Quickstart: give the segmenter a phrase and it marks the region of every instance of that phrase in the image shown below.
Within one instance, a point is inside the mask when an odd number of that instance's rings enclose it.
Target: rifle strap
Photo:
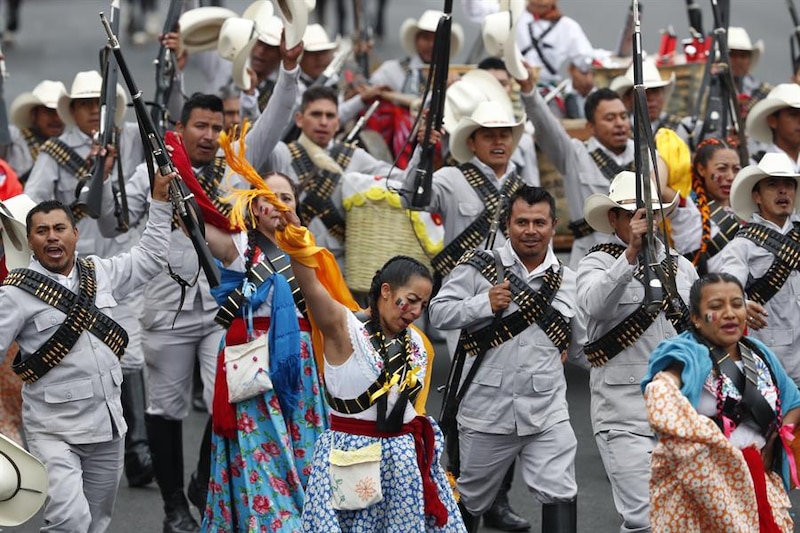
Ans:
[[[738,231],[736,236],[747,239],[771,253],[775,258],[773,262],[763,276],[757,279],[749,279],[745,288],[749,298],[763,305],[767,303],[783,286],[792,272],[800,268],[800,222],[793,222],[793,228],[785,235],[764,225],[751,222]]]
[[[610,330],[599,338],[585,345],[584,351],[591,365],[595,367],[603,366],[622,351],[634,345],[643,334],[654,322],[660,313],[669,309],[671,305],[676,305],[680,308],[667,315],[670,321],[678,332],[684,331],[689,323],[689,311],[677,291],[676,284],[664,278],[668,268],[672,269],[671,276],[673,280],[677,274],[677,262],[668,256],[660,264],[660,272],[656,271],[664,288],[664,299],[661,306],[655,311],[649,310],[648,302],[643,301],[640,306]],[[613,243],[602,243],[591,248],[587,254],[602,252],[618,259],[625,251],[625,246]],[[633,272],[633,277],[644,285],[644,266],[642,261]]]
[[[558,269],[548,269],[543,279],[541,288],[535,293],[527,283],[511,272],[506,270],[501,281],[509,280],[513,300],[520,309],[485,327],[471,333],[462,331],[460,342],[468,355],[476,355],[481,348],[488,349],[494,348],[515,337],[534,324],[544,331],[554,346],[561,351],[568,348],[571,331],[569,320],[552,307],[552,303],[561,285],[563,278],[563,265]],[[497,260],[491,261],[491,255],[484,251],[472,250],[464,255],[458,264],[468,264],[480,272],[482,276],[491,283],[497,278]]]
[[[15,359],[12,370],[25,382],[31,385],[60,363],[73,347],[83,332],[87,331],[107,345],[121,359],[128,342],[127,332],[109,316],[101,312],[95,305],[96,288],[95,265],[90,259],[79,258],[76,263],[79,277],[79,289],[77,294],[45,275],[27,268],[11,270],[2,285],[16,287],[32,295],[66,315],[62,323],[53,335],[41,345],[37,351],[23,360],[20,353]]]
[[[479,247],[486,238],[491,225],[491,216],[500,206],[500,229],[506,234],[505,222],[509,207],[506,203],[501,202],[502,197],[510,198],[523,184],[521,178],[515,173],[509,174],[499,191],[492,180],[471,163],[467,163],[459,166],[460,170],[469,184],[480,198],[485,208],[474,221],[449,243],[431,261],[432,266],[438,275],[444,277],[454,268],[466,251]]]
[[[307,317],[307,307],[298,283],[293,273],[289,259],[284,252],[262,234],[257,231],[256,238],[257,249],[254,251],[255,257],[259,257],[259,252],[264,255],[264,259],[251,267],[245,277],[258,288],[267,279],[274,273],[280,274],[287,279],[296,305],[303,315]],[[245,299],[241,285],[229,294],[226,301],[221,305],[215,317],[215,321],[227,330],[234,318],[241,316],[240,312]]]

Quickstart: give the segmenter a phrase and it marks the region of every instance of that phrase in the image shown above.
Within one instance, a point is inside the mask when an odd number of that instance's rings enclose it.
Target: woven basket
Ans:
[[[416,235],[411,218],[415,213],[402,208],[391,205],[386,198],[372,199],[362,196],[359,202],[353,202],[346,210],[345,266],[347,285],[354,291],[368,292],[375,273],[389,259],[397,255],[406,255],[417,259],[430,269],[430,260]]]

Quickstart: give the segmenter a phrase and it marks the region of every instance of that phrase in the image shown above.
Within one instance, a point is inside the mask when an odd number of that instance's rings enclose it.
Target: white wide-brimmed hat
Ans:
[[[233,63],[232,72],[232,77],[236,86],[243,90],[249,90],[251,83],[250,77],[246,70],[250,53],[256,41],[255,21],[236,17],[226,19],[220,30],[217,48],[220,57]]]
[[[277,47],[280,46],[281,34],[283,30],[283,22],[281,18],[274,15],[262,23],[256,22],[256,32],[259,41],[269,46]]]
[[[315,6],[315,2],[309,2],[306,0],[276,0],[283,22],[287,49],[295,47],[304,37],[308,23],[308,17],[309,11],[313,10]],[[306,42],[303,49],[308,50]]]
[[[70,104],[72,100],[79,99],[100,98],[103,81],[102,77],[96,70],[84,71],[77,73],[73,81],[70,93],[61,95],[57,104],[57,112],[62,121],[68,126],[74,126],[75,122],[70,111]],[[117,84],[116,91],[116,106],[114,120],[116,126],[121,126],[125,117],[127,101],[126,94],[121,85]]]
[[[608,219],[608,212],[614,208],[621,208],[631,212],[637,210],[636,197],[636,173],[629,171],[624,171],[617,174],[609,186],[609,194],[605,195],[596,193],[589,196],[584,202],[583,211],[586,222],[595,230],[602,233],[613,234],[614,230]],[[658,194],[658,189],[653,182],[651,189],[652,210],[657,211],[664,211],[666,215],[677,204],[678,198],[677,193],[669,204],[662,204]]]
[[[416,42],[416,35],[420,31],[436,32],[440,18],[443,16],[443,12],[434,10],[426,10],[418,20],[411,18],[406,19],[401,25],[399,34],[401,43],[405,51],[409,56],[413,57],[417,55]],[[462,27],[456,23],[452,23],[451,30],[450,57],[455,57],[458,53],[464,40],[464,35]]]
[[[59,81],[44,80],[38,84],[31,92],[26,92],[17,96],[10,105],[9,112],[11,123],[21,129],[32,127],[32,121],[31,112],[35,107],[44,106],[50,109],[56,110],[59,98],[67,94],[66,89],[63,83]]]
[[[668,79],[663,79],[654,60],[650,59],[645,59],[642,64],[642,71],[643,83],[646,89],[650,89],[665,88],[664,99],[665,105],[670,99],[675,83],[675,74],[673,71]],[[634,87],[634,76],[633,65],[631,65],[623,76],[618,76],[611,81],[609,88],[621,97]]]
[[[44,464],[10,439],[4,435],[0,434],[0,526],[14,527],[22,524],[36,514],[45,502],[47,495],[47,471]]]
[[[336,49],[339,45],[339,39],[332,41],[323,26],[319,24],[310,24],[307,27],[303,37],[304,49],[305,52],[321,52]]]
[[[755,70],[762,55],[765,49],[764,42],[760,38],[754,45],[752,42],[745,28],[732,26],[727,29],[728,43],[729,50],[738,50],[751,52],[750,71]]]
[[[763,179],[772,176],[778,177],[793,178],[800,187],[800,173],[795,172],[793,162],[785,153],[766,153],[757,165],[750,165],[741,169],[732,182],[730,193],[730,205],[736,215],[743,220],[748,220],[758,208],[752,197],[752,191],[755,185]]]
[[[490,56],[502,57],[509,72],[513,78],[520,80],[528,79],[529,73],[523,62],[523,58],[516,41],[516,26],[525,8],[524,0],[510,0],[507,10],[491,14],[485,17],[482,27],[482,37],[485,49]]]
[[[454,158],[460,163],[468,162],[474,157],[474,153],[467,147],[467,140],[478,128],[511,128],[513,141],[511,151],[515,150],[524,131],[524,119],[515,122],[513,114],[509,114],[506,106],[499,102],[491,101],[485,101],[479,103],[470,115],[461,119],[451,135],[450,142],[450,151]]]
[[[746,131],[748,136],[758,141],[769,144],[773,142],[773,136],[772,131],[767,121],[768,117],[778,111],[785,108],[800,108],[800,86],[794,83],[786,83],[778,85],[772,89],[766,97],[755,104],[748,114],[746,121]]]
[[[443,126],[448,133],[452,133],[462,118],[471,115],[477,106],[483,101],[493,101],[502,104],[506,109],[504,116],[514,116],[513,105],[506,91],[494,75],[485,70],[475,69],[464,74],[460,79],[449,86],[445,94],[444,117]]]
[[[182,48],[191,54],[203,51],[212,50],[216,47],[222,25],[227,19],[238,16],[236,12],[226,8],[213,6],[208,6],[188,10],[179,17],[179,24]]]
[[[16,268],[27,268],[30,263],[32,253],[28,245],[26,227],[26,217],[28,213],[37,204],[25,194],[21,194],[0,202],[0,226],[2,230],[2,239],[6,261],[6,266],[9,271]]]

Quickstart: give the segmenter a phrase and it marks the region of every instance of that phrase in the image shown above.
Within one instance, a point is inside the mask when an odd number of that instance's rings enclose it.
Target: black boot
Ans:
[[[508,503],[508,493],[512,485],[515,462],[512,462],[504,478],[500,488],[491,508],[483,515],[485,524],[496,529],[503,531],[529,531],[531,526],[529,522],[515,513]]]
[[[550,504],[544,504],[542,507],[542,533],[576,533],[577,529],[577,503],[575,499],[569,502]]]
[[[153,467],[148,442],[148,438],[144,418],[146,405],[144,380],[143,371],[141,370],[123,371],[123,381],[121,391],[121,401],[125,420],[128,426],[128,430],[125,437],[125,446],[124,463],[125,473],[130,487],[142,487],[152,482],[154,477]]]
[[[479,529],[480,521],[480,516],[476,516],[472,514],[465,508],[463,504],[459,502],[458,504],[458,508],[461,514],[467,533],[477,533]]]
[[[187,496],[189,500],[198,510],[201,517],[205,514],[208,486],[210,475],[212,422],[210,417],[208,418],[200,448],[200,452],[196,470],[190,477],[187,489]]]
[[[192,516],[185,496],[183,492],[183,475],[182,422],[148,414],[145,418],[156,480],[160,489],[164,503],[165,517],[163,524],[163,533],[197,533],[201,530]]]

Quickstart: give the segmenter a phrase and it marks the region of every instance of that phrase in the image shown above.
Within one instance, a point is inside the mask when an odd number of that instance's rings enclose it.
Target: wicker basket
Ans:
[[[345,199],[344,204],[346,213],[345,260],[345,275],[347,283],[351,290],[364,292],[368,291],[375,273],[389,259],[397,255],[405,255],[415,258],[430,268],[430,258],[441,249],[441,240],[428,238],[422,217],[430,215],[402,208],[397,194],[387,191],[384,187],[376,186],[371,189]]]

